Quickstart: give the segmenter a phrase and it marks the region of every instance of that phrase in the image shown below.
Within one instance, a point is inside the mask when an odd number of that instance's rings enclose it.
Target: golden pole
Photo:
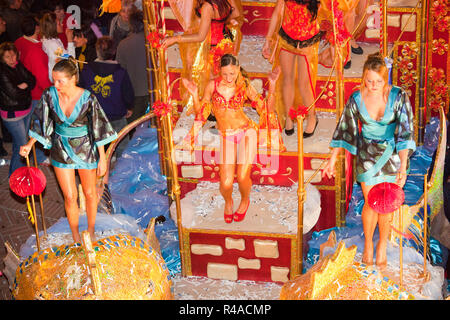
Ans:
[[[173,192],[173,179],[175,173],[171,172],[173,168],[171,162],[173,146],[173,141],[171,148],[172,134],[172,126],[170,121],[169,125],[162,123],[162,137],[164,145],[164,152],[163,152],[166,171],[165,169],[168,187],[168,192]],[[166,76],[165,78],[166,68],[165,53],[164,49],[160,48],[158,49],[159,67],[158,74],[160,86],[161,96],[161,101],[164,103],[169,103],[168,90],[168,83],[166,83]],[[162,119],[163,123],[166,120]],[[170,130],[170,137],[169,134],[169,128]],[[172,197],[173,200],[173,194]]]
[[[344,175],[345,171],[345,152],[344,155],[340,153],[337,160],[337,167],[335,180],[336,192],[336,226],[340,227],[345,225],[345,194],[346,192]],[[343,65],[342,46],[338,41],[336,36],[338,32],[335,22],[333,25],[333,29],[335,45],[335,58],[337,62],[336,65],[336,77],[337,113],[336,121],[338,122],[343,111],[345,102],[344,97]],[[332,1],[332,15],[334,22],[335,20],[333,6],[338,5]]]
[[[40,194],[39,195],[40,206],[41,214],[41,218],[44,234],[44,238],[47,237],[46,225],[44,215],[44,210],[42,193]],[[32,147],[34,159],[34,164],[35,168],[38,168],[36,153],[35,145],[34,143]]]
[[[38,227],[37,223],[36,210],[35,206],[34,195],[31,195],[32,205],[32,212],[34,219],[34,224],[36,236],[36,241],[38,253],[40,250],[40,243]],[[30,162],[28,156],[26,156],[26,159],[27,167],[30,167]]]
[[[383,57],[387,57],[388,53],[388,48],[387,50],[388,45],[387,32],[387,0],[383,0],[382,3],[382,47],[382,51]]]
[[[96,256],[89,233],[86,231],[82,231],[82,243],[85,254],[87,258],[87,262],[91,277],[94,290],[94,294],[98,297],[102,295],[102,290],[100,276],[96,261]]]
[[[418,128],[418,135],[417,140],[419,145],[422,145],[424,141],[424,133],[427,115],[426,116],[427,84],[427,69],[428,51],[427,53],[428,45],[428,31],[427,27],[429,10],[429,5],[428,0],[421,0],[422,7],[421,14],[421,24],[420,31],[421,35],[420,44],[420,66],[419,87]]]
[[[297,117],[298,139],[298,188],[297,192],[298,198],[298,215],[297,238],[297,255],[299,260],[298,267],[298,274],[302,274],[303,270],[303,205],[305,201],[304,175],[304,170],[303,147],[303,124],[304,116],[302,115]]]
[[[424,219],[423,217],[424,225],[424,233],[423,238],[424,250],[423,248],[424,256],[423,275],[426,276],[427,272],[427,245],[428,247],[427,240],[427,235],[428,231],[427,224],[428,217],[427,206],[427,201],[428,178],[426,173],[424,176]]]
[[[345,226],[346,197],[345,162],[345,152],[340,152],[338,156],[338,166],[339,166],[337,183],[340,185],[337,191],[339,210],[336,214],[337,219],[336,223],[338,227]],[[339,114],[336,121],[338,121],[343,111],[345,102],[344,101],[344,92],[343,69],[343,65],[342,56],[338,54],[337,80],[338,102]]]
[[[157,61],[155,55],[156,54],[155,49],[151,48],[150,44],[146,40],[146,46],[147,64],[148,62],[147,71],[147,80],[149,83],[149,96],[152,97],[154,92],[154,100],[161,100],[161,81],[157,72],[158,66]],[[144,22],[144,30],[146,39],[151,32],[156,32],[156,14],[153,9],[153,7],[148,0],[143,2]],[[167,169],[166,160],[164,156],[165,152],[164,141],[165,140],[163,135],[161,119],[156,116],[157,131],[158,143],[159,147],[158,154],[159,152],[161,174],[168,177]],[[154,79],[154,88],[152,91],[150,84],[150,79]],[[149,61],[151,60],[153,68],[150,68]]]
[[[182,276],[186,276],[186,269],[184,255],[185,250],[184,246],[184,242],[181,211],[181,206],[180,202],[181,190],[178,179],[178,170],[175,156],[173,138],[171,112],[169,112],[164,116],[162,117],[163,127],[163,131],[165,132],[167,147],[167,152],[172,182],[171,187],[171,195],[173,200],[175,200],[177,216],[177,223],[179,238],[181,265],[182,270],[181,272]],[[159,47],[160,71],[159,69],[160,80],[165,79],[164,74],[166,69],[165,66],[165,50]],[[170,103],[168,95],[168,85],[165,81],[161,81],[162,103]]]
[[[400,273],[399,271],[400,277],[400,289],[402,289],[403,285],[403,233],[403,210],[402,206],[400,206],[399,211],[399,227],[401,234],[400,232],[399,246],[400,246],[399,250],[399,255]]]

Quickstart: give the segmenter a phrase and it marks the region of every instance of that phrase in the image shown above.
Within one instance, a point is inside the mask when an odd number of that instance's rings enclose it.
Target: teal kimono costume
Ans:
[[[354,92],[349,98],[333,135],[330,147],[335,148],[344,148],[356,157],[356,180],[367,185],[373,185],[384,182],[395,182],[400,165],[400,158],[398,154],[400,150],[409,149],[408,162],[407,167],[409,172],[409,157],[416,148],[413,126],[413,111],[407,93],[399,87],[393,86],[390,91],[384,115],[381,120],[377,121],[371,118],[361,97],[360,91]],[[361,132],[359,128],[359,122],[361,126]]]
[[[78,169],[92,169],[97,168],[99,158],[98,147],[109,143],[116,139],[117,135],[108,120],[96,97],[87,90],[85,90],[77,102],[74,109],[69,117],[66,116],[60,107],[56,88],[52,86],[44,91],[38,104],[32,116],[29,133],[30,137],[34,138],[43,145],[45,149],[50,149],[50,154],[53,166],[61,168]]]

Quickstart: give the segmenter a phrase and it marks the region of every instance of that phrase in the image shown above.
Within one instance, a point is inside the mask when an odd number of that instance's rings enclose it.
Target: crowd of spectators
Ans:
[[[0,0],[0,43],[3,49],[0,59],[0,67],[3,71],[0,86],[1,135],[0,142],[0,158],[8,155],[3,143],[13,143],[12,153],[17,153],[16,146],[20,140],[27,137],[30,116],[39,102],[43,91],[52,84],[52,68],[58,60],[72,56],[77,60],[81,79],[79,85],[97,95],[105,112],[118,131],[127,124],[145,114],[150,101],[148,92],[147,63],[142,8],[142,2],[138,0],[122,0],[122,9],[117,13],[100,13],[101,0]],[[36,145],[37,163],[48,164],[49,160],[44,150]],[[15,158],[13,154],[9,173],[24,164],[19,157]],[[126,137],[116,154],[120,156],[128,141]],[[23,124],[20,130],[20,138],[17,128],[19,117]],[[106,83],[105,79],[114,80]]]

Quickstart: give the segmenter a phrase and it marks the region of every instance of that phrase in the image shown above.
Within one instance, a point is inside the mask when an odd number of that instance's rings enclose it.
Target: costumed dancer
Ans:
[[[380,54],[376,53],[368,56],[363,68],[361,88],[352,94],[347,102],[330,144],[333,149],[330,159],[324,169],[323,174],[330,178],[335,176],[335,164],[339,153],[342,148],[356,156],[356,179],[361,185],[365,201],[362,212],[362,218],[365,241],[364,243],[363,262],[367,264],[373,264],[373,234],[378,223],[379,239],[376,250],[376,264],[382,267],[387,263],[386,253],[387,243],[390,227],[391,214],[379,214],[368,205],[368,194],[371,188],[378,183],[387,182],[396,183],[402,188],[405,184],[409,167],[409,157],[415,149],[413,122],[413,112],[407,93],[399,87],[388,85],[388,69]],[[363,128],[359,133],[359,124]]]
[[[8,177],[17,169],[25,165],[19,154],[20,146],[27,141],[27,133],[29,129],[32,109],[32,91],[36,84],[35,76],[18,60],[19,52],[14,44],[10,42],[5,42],[0,45],[0,111],[1,121],[12,137],[12,154],[9,169]]]
[[[67,48],[65,48],[62,42],[58,36],[57,25],[57,19],[55,13],[51,12],[49,13],[45,13],[40,20],[40,28],[42,36],[41,43],[42,41],[42,48],[48,57],[48,62],[49,78],[53,83],[52,72],[53,67],[61,55],[67,54],[70,56],[75,56],[75,48],[73,40],[73,29],[66,28],[66,34],[68,42]]]
[[[78,172],[86,201],[86,210],[88,225],[88,231],[93,241],[95,241],[95,222],[97,211],[98,197],[96,187],[97,177],[105,174],[107,167],[104,146],[117,138],[117,134],[113,129],[94,94],[77,86],[79,75],[76,61],[72,57],[60,61],[55,64],[52,73],[55,85],[45,90],[32,116],[31,127],[29,131],[30,140],[20,148],[20,155],[26,157],[36,141],[40,142],[46,149],[50,149],[51,161],[60,187],[63,193],[66,213],[74,241],[79,243],[81,240],[78,228],[79,216],[79,209],[77,201],[77,188],[75,180],[75,168]]]
[[[210,81],[207,86],[201,101],[197,85],[192,81],[183,78],[184,84],[193,97],[196,120],[204,124],[211,111],[216,115],[217,125],[221,137],[219,170],[220,176],[220,191],[225,200],[224,217],[225,222],[240,221],[244,219],[250,203],[250,194],[252,183],[250,176],[251,167],[255,160],[258,146],[258,125],[247,117],[243,109],[245,100],[249,99],[260,115],[259,127],[263,126],[269,129],[281,130],[273,107],[275,100],[274,94],[275,84],[279,75],[279,69],[269,74],[269,90],[266,100],[251,85],[242,70],[236,57],[230,54],[225,54],[221,60],[220,77]],[[233,214],[233,202],[232,195],[235,172],[242,200],[237,209]]]
[[[277,99],[276,110],[287,135],[292,135],[294,131],[294,124],[289,115],[290,108],[302,104],[309,108],[315,101],[315,90],[318,62],[318,52],[319,44],[322,34],[319,27],[318,14],[320,2],[316,0],[277,0],[270,22],[262,52],[264,57],[273,63],[274,68],[281,66],[281,80],[277,85],[277,90],[284,99]],[[303,134],[304,138],[313,136],[318,123],[314,106],[309,109],[307,117],[307,124]]]
[[[230,53],[237,55],[241,38],[240,27],[243,22],[240,0],[199,0],[195,6],[195,1],[178,1],[174,0],[169,2],[175,14],[185,30],[185,34],[165,38],[162,42],[162,47],[167,48],[176,43],[178,43],[180,50],[180,54],[183,61],[183,71],[180,77],[195,81],[201,96],[211,76],[217,76],[220,70],[220,59],[223,54]],[[181,87],[181,92],[188,115],[192,113],[192,99],[186,96],[185,88]]]
[[[349,32],[355,32],[355,36],[359,36],[354,29],[360,21],[356,21],[356,8],[358,5],[359,0],[321,0],[321,8],[319,16],[321,30],[324,32],[323,39],[326,40],[325,44],[319,53],[319,64],[327,68],[331,68],[335,59],[336,51],[336,46],[341,46],[340,54],[342,55],[341,59],[345,70],[351,68],[351,52],[355,52],[362,55],[361,48],[350,50],[350,43],[355,44],[356,42],[352,43],[352,34]],[[358,8],[358,14],[360,14],[361,8]]]

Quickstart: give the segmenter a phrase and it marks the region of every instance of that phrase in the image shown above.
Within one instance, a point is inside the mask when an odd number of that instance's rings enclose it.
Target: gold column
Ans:
[[[340,153],[337,160],[336,167],[335,185],[336,189],[336,226],[340,227],[345,225],[345,208],[346,210],[345,202],[346,198],[345,163],[345,153]],[[336,103],[336,109],[337,111],[336,118],[337,123],[344,109],[345,102],[344,98],[343,59],[343,46],[337,41],[336,36],[338,31],[334,22],[333,24],[333,30],[335,37],[335,59],[337,59],[336,64],[336,94],[337,98]],[[334,13],[333,15],[333,20],[335,21]]]
[[[427,251],[428,243],[427,239],[428,231],[428,212],[427,208],[428,196],[428,178],[426,173],[424,176],[424,199],[423,197],[424,204],[424,208],[423,213],[424,211],[423,224],[424,222],[423,231],[423,248],[424,246],[423,253],[424,260],[423,269],[423,275],[426,276],[427,272]]]
[[[304,116],[302,115],[297,117],[298,151],[298,188],[297,192],[298,198],[298,214],[297,237],[297,248],[298,270],[294,269],[293,271],[294,275],[291,275],[291,278],[298,274],[302,274],[303,270],[303,205],[305,201],[306,196],[304,184],[304,165],[303,138],[303,124]]]
[[[427,76],[426,72],[427,68],[427,60],[428,54],[427,49],[428,45],[428,34],[427,30],[428,24],[427,24],[429,12],[429,5],[428,0],[422,0],[421,20],[420,35],[420,65],[419,88],[418,127],[418,134],[417,141],[419,145],[423,145],[425,127],[426,121],[426,102]]]
[[[403,204],[399,209],[399,228],[400,232],[399,239],[399,262],[400,268],[399,272],[400,282],[400,290],[404,289],[403,288]]]
[[[32,215],[33,215],[35,231],[36,235],[36,239],[37,251],[40,252],[40,240],[38,227],[38,223],[36,214],[36,210],[34,196],[32,193],[30,196],[32,204]],[[26,156],[26,161],[27,167],[30,167],[30,164],[28,156]],[[28,196],[26,197],[28,198]],[[28,199],[26,200],[28,201]]]
[[[147,64],[147,77],[149,93],[149,97],[154,97],[154,100],[161,100],[161,80],[157,72],[158,66],[155,49],[151,47],[147,40],[145,47],[146,48]],[[156,14],[150,0],[146,0],[141,4],[143,5],[144,21],[144,32],[146,39],[151,32],[157,31],[156,26]],[[160,118],[156,116],[158,142],[159,148],[158,152],[159,154],[161,174],[165,176],[168,176],[166,161],[164,156],[165,152],[164,141],[164,133],[162,130],[162,124]],[[153,89],[150,84],[153,78],[154,81]],[[149,65],[151,60],[153,68]]]
[[[171,185],[169,191],[172,198],[175,202],[177,215],[177,225],[179,238],[180,254],[182,272],[181,270],[182,276],[186,276],[185,254],[184,237],[184,230],[182,226],[181,206],[180,202],[181,190],[178,179],[178,170],[175,155],[175,150],[173,140],[172,123],[171,112],[169,112],[164,116],[162,118],[162,128],[166,138],[167,153],[166,151],[171,181]],[[161,84],[161,94],[163,103],[170,103],[168,95],[168,84],[165,80],[166,67],[165,58],[165,49],[159,48],[159,58],[160,68],[159,73]],[[169,182],[169,175],[168,177],[167,176]]]
[[[382,53],[383,57],[387,57],[388,53],[388,49],[387,28],[387,0],[383,0],[382,3]]]
[[[44,233],[43,237],[45,238],[47,237],[47,233],[45,220],[44,213],[43,198],[42,194],[43,193],[39,194],[40,207],[41,213],[41,220]],[[32,148],[34,159],[34,167],[37,168],[38,168],[38,166],[36,154],[35,144],[33,144]]]

